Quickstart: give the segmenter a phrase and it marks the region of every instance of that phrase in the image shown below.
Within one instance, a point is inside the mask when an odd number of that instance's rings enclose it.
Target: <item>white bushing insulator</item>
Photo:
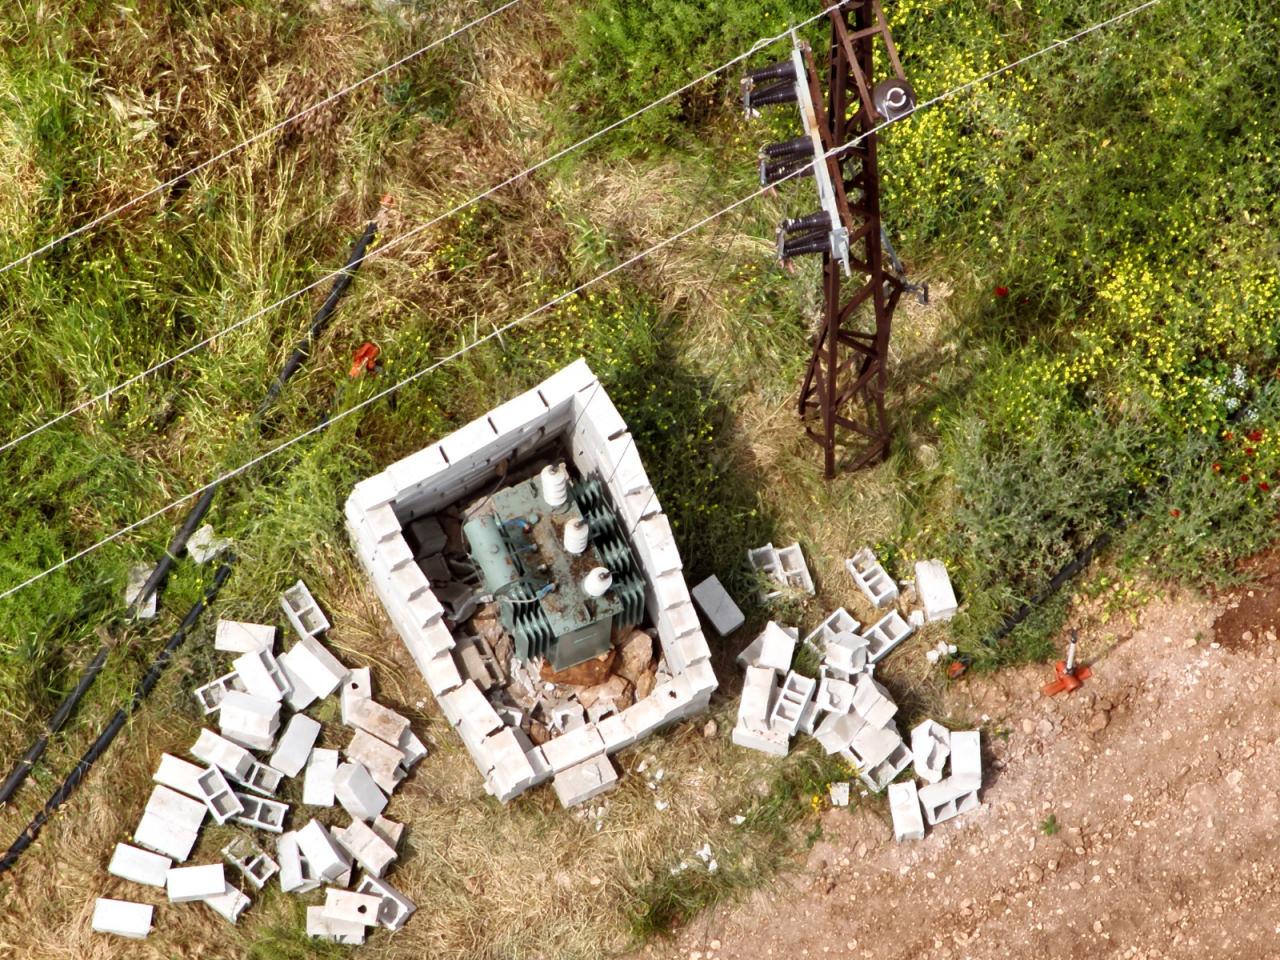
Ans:
[[[595,567],[584,578],[582,585],[583,591],[589,596],[596,598],[603,596],[610,588],[612,584],[612,574],[605,567]]]
[[[543,497],[547,504],[553,508],[561,506],[568,500],[568,473],[566,465],[562,462],[552,465],[548,465],[541,470],[540,477]]]
[[[571,555],[580,555],[586,550],[589,540],[589,525],[583,520],[579,518],[572,518],[566,524],[564,530],[564,549]]]

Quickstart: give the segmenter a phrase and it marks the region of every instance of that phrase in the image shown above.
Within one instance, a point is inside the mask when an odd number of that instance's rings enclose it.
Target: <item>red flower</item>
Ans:
[[[1241,474],[1239,478],[1239,483],[1247,483],[1249,480],[1249,476],[1246,474]]]
[[[994,291],[996,297],[1003,298],[1007,296],[1009,292],[1008,286],[997,286]]]
[[[1223,433],[1223,441],[1229,441],[1233,439],[1234,435],[1231,431],[1227,431]]]
[[[1251,457],[1255,455],[1255,449],[1252,447],[1246,447],[1244,451],[1246,455]]]
[[[1266,492],[1270,490],[1269,484],[1265,481],[1258,483],[1259,490]]]
[[[1212,469],[1214,473],[1220,473],[1222,469],[1222,465],[1218,462],[1212,463]]]
[[[1181,516],[1181,511],[1177,508],[1173,508],[1169,510],[1171,517],[1177,518]]]
[[[1263,431],[1259,429],[1255,429],[1247,435],[1247,439],[1252,442],[1255,443],[1259,442],[1263,436]]]

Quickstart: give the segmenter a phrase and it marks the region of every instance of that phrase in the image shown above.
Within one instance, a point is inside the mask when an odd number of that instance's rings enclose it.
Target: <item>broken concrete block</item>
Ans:
[[[860,626],[859,622],[849,614],[845,608],[841,607],[830,614],[812,631],[805,637],[803,642],[819,655],[824,653],[827,642],[839,635],[856,633]]]
[[[950,734],[950,748],[951,780],[956,790],[976,791],[982,787],[982,773],[980,731],[972,731],[955,731]]]
[[[348,724],[348,707],[354,701],[360,699],[367,699],[372,697],[371,670],[367,667],[351,671],[341,686],[340,703],[340,717],[343,724]]]
[[[349,672],[317,639],[306,637],[294,645],[288,653],[287,669],[290,674],[299,678],[306,688],[320,698],[328,697],[346,678]]]
[[[764,666],[750,666],[746,668],[741,694],[737,719],[738,725],[752,730],[763,731],[769,728],[768,720],[776,691],[776,674],[771,668]]]
[[[291,686],[283,670],[270,650],[257,650],[240,655],[233,662],[233,666],[244,685],[246,692],[256,697],[270,701],[280,701],[289,693]]]
[[[797,732],[813,736],[818,719],[819,711],[815,698],[811,698],[802,711],[797,726]]]
[[[744,667],[765,667],[784,675],[790,668],[796,643],[795,639],[775,622],[770,621],[759,635],[738,655],[737,662]]]
[[[853,683],[825,675],[818,684],[815,700],[816,709],[820,712],[837,715],[849,713],[853,708],[855,687]]]
[[[332,919],[326,916],[324,905],[313,905],[306,908],[306,932],[308,936],[346,945],[360,945],[364,943],[366,934],[365,924]]]
[[[377,816],[371,824],[372,830],[379,836],[394,850],[398,850],[399,844],[405,830],[405,824],[392,821],[382,816]]]
[[[721,584],[716,575],[712,575],[693,588],[691,592],[693,600],[707,618],[718,635],[724,637],[740,628],[746,622],[742,612]]]
[[[179,903],[190,902],[222,894],[226,885],[223,865],[218,863],[184,867],[171,868],[167,874],[166,885],[168,898],[171,903]]]
[[[538,776],[525,755],[525,746],[512,728],[505,728],[487,738],[486,745],[493,765],[486,777],[486,789],[502,802],[508,801],[534,783]]]
[[[242,812],[234,817],[235,822],[274,833],[282,833],[289,808],[288,804],[249,794],[237,793],[236,795],[243,807]]]
[[[848,781],[840,781],[828,784],[828,792],[830,801],[833,807],[846,807],[849,805],[850,793],[850,785]]]
[[[815,592],[814,584],[810,574],[799,542],[777,550],[777,556],[780,564],[781,580],[786,586],[792,589],[799,590],[812,596]]]
[[[213,527],[209,524],[204,524],[187,538],[185,547],[188,554],[196,564],[202,565],[218,556],[229,548],[230,540],[216,537]]]
[[[310,866],[303,857],[298,843],[296,830],[281,834],[277,842],[277,853],[280,869],[280,883],[282,891],[304,893],[319,887],[320,878],[310,871]]]
[[[924,824],[916,785],[914,781],[899,782],[888,785],[888,797],[893,824],[895,841],[900,842],[907,840],[924,840]]]
[[[795,733],[804,710],[813,696],[816,684],[816,680],[790,671],[785,678],[778,692],[769,716],[769,727],[789,737]]]
[[[487,691],[505,682],[505,676],[489,644],[482,637],[468,636],[457,639],[454,651],[455,659],[464,678],[473,680],[482,691]]]
[[[280,703],[232,690],[224,697],[219,713],[219,726],[224,737],[247,748],[266,750],[273,748],[276,733],[280,727]]]
[[[197,782],[204,768],[164,752],[161,756],[160,764],[152,778],[154,782],[171,788],[197,800],[203,800],[201,789]]]
[[[318,821],[313,819],[303,828],[296,833],[296,841],[298,850],[312,875],[322,880],[331,881],[339,877],[351,867],[351,859],[347,854],[336,842],[328,829]]]
[[[270,758],[270,767],[289,777],[295,777],[309,761],[314,745],[322,730],[322,724],[300,713],[295,713],[290,719],[276,749]]]
[[[241,654],[263,651],[269,652],[273,650],[276,630],[275,626],[233,620],[219,619],[215,633],[215,649],[219,651]]]
[[[877,609],[887,607],[897,598],[899,593],[898,586],[887,573],[870,548],[864,548],[845,561],[846,569],[859,588]]]
[[[387,798],[375,782],[367,769],[361,764],[348,762],[340,765],[334,778],[335,797],[342,806],[352,817],[368,821],[381,814],[387,803]]]
[[[202,898],[203,902],[220,915],[233,924],[237,922],[239,916],[251,903],[250,898],[228,882],[221,893],[215,896]]]
[[[368,770],[374,781],[387,795],[393,792],[405,775],[405,771],[401,767],[403,755],[398,748],[387,743],[361,729],[356,729],[344,752],[348,759],[361,765]]]
[[[413,732],[409,727],[396,745],[403,757],[402,763],[406,771],[411,770],[417,763],[428,755],[427,747]]]
[[[393,846],[389,844],[364,821],[355,819],[346,827],[333,831],[333,837],[368,874],[380,878],[387,868],[396,858],[397,854]]]
[[[923,608],[926,620],[931,622],[951,619],[957,613],[958,605],[954,591],[944,564],[938,560],[928,560],[915,563],[915,582],[917,595]]]
[[[280,599],[281,606],[292,626],[301,638],[309,639],[329,629],[330,624],[303,581],[299,579],[294,585],[284,591]]]
[[[331,806],[335,803],[334,782],[339,763],[339,751],[330,749],[317,748],[312,751],[310,761],[306,768],[303,788],[302,803],[309,806]]]
[[[363,924],[368,926],[377,925],[378,911],[381,905],[381,897],[371,894],[361,894],[350,891],[329,888],[326,892],[324,914],[327,919]]]
[[[227,692],[234,691],[246,692],[246,688],[238,673],[232,671],[196,689],[193,693],[201,707],[204,714],[208,715],[217,711]]]
[[[775,756],[786,756],[789,748],[789,738],[780,732],[766,728],[762,729],[756,729],[746,725],[740,720],[733,729],[731,735],[731,740],[734,744],[745,748],[757,750]]]
[[[607,755],[602,753],[581,763],[563,770],[556,774],[552,784],[563,807],[568,808],[589,800],[613,787],[617,782],[617,773]]]
[[[393,931],[401,929],[416,909],[415,905],[390,884],[383,880],[365,875],[355,886],[355,893],[377,896],[381,899],[377,917],[379,924],[385,928]]]
[[[268,880],[279,871],[279,864],[254,843],[243,836],[235,838],[221,850],[224,860],[233,865],[256,889],[262,889]]]
[[[197,776],[197,788],[213,819],[219,824],[225,824],[229,819],[242,813],[244,809],[222,771],[217,766],[210,766]]]
[[[172,861],[169,857],[141,849],[125,843],[117,843],[108,867],[108,874],[141,884],[159,887],[165,886],[168,871],[172,865]]]
[[[847,713],[831,713],[815,728],[814,736],[829,755],[848,749],[854,738],[866,724],[865,719],[855,712]]]
[[[868,664],[869,640],[852,632],[834,635],[826,640],[823,652],[823,668],[829,672],[835,671],[847,677],[865,670]]]
[[[864,635],[868,641],[868,662],[875,665],[914,632],[914,628],[894,609],[866,631]]]
[[[344,724],[366,732],[388,744],[397,744],[409,727],[409,720],[396,712],[370,699],[351,699],[345,714]]]
[[[147,581],[155,569],[154,565],[142,563],[131,566],[128,576],[124,599],[126,607],[132,606],[140,595]],[[145,602],[139,604],[134,612],[134,617],[139,620],[153,619],[156,615],[157,603],[157,591],[152,590]]]
[[[150,933],[152,921],[153,909],[152,905],[99,897],[95,902],[91,925],[92,931],[108,933],[132,939],[144,939]]]
[[[890,722],[897,711],[897,705],[891,698],[885,688],[866,674],[858,675],[854,688],[852,708],[870,724],[877,727],[883,727]]]
[[[593,726],[584,726],[549,741],[541,746],[544,757],[554,772],[558,773],[584,762],[604,750],[604,742]]]
[[[877,792],[882,790],[896,779],[898,775],[910,765],[912,757],[909,749],[899,740],[898,744],[880,764],[870,769],[859,772],[859,778],[868,789]],[[841,756],[854,757],[850,752]]]
[[[862,726],[854,736],[847,749],[856,756],[859,769],[865,771],[876,768],[897,750],[903,747],[902,738],[895,729],[884,729],[868,723]]]
[[[203,729],[196,742],[190,749],[190,754],[205,763],[216,766],[231,775],[238,777],[247,775],[255,759],[245,748],[207,729]]]
[[[942,780],[946,761],[950,753],[950,731],[928,718],[911,730],[911,747],[915,774],[927,783],[936,783]]]

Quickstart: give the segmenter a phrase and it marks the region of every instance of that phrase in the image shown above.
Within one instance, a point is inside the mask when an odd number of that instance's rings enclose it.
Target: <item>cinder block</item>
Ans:
[[[596,754],[604,752],[604,743],[598,732],[591,726],[583,726],[549,741],[542,745],[543,754],[552,770],[557,773],[583,762]]]
[[[333,837],[361,867],[374,877],[381,877],[387,868],[396,858],[396,850],[364,822],[357,819],[347,826],[333,832]]]
[[[301,662],[307,655],[296,645],[276,659],[290,684],[290,690],[284,700],[290,708],[296,711],[304,710],[318,698],[318,694],[305,683],[302,677],[302,672],[305,668]]]
[[[366,929],[365,924],[332,919],[325,915],[325,907],[321,905],[313,905],[306,908],[306,934],[314,938],[347,945],[361,945],[365,942]]]
[[[520,394],[497,407],[488,414],[488,420],[496,435],[508,442],[515,437],[534,431],[546,424],[549,416],[549,408],[537,390],[533,389]]]
[[[303,857],[298,843],[296,830],[281,834],[277,842],[277,855],[280,866],[280,884],[283,891],[288,892],[305,893],[319,886],[320,878],[313,873]]]
[[[402,754],[402,763],[406,771],[411,770],[417,763],[429,754],[424,743],[413,733],[412,729],[407,728],[396,746]]]
[[[330,696],[350,672],[317,640],[309,636],[298,641],[289,652],[288,668],[292,673],[297,675],[304,685],[319,698]]]
[[[927,783],[936,783],[942,780],[946,761],[950,753],[950,730],[928,718],[911,730],[911,746],[915,774]]]
[[[718,635],[724,637],[740,628],[745,622],[745,617],[740,609],[723,587],[715,575],[711,575],[692,589],[692,599],[708,619]]]
[[[222,849],[223,859],[233,865],[256,889],[262,889],[268,880],[279,871],[279,864],[254,843],[243,836],[235,838]]]
[[[284,823],[289,809],[288,804],[249,794],[237,793],[236,796],[243,806],[243,811],[234,817],[235,822],[278,834],[283,832]]]
[[[611,754],[635,742],[635,737],[630,730],[623,715],[619,713],[603,719],[596,724],[596,729],[603,742],[606,753]]]
[[[901,737],[895,729],[884,729],[868,723],[860,728],[848,746],[849,750],[858,758],[858,766],[860,770],[867,771],[879,766],[896,750],[902,749],[904,745]]]
[[[924,824],[916,785],[914,781],[899,782],[888,785],[888,796],[894,831],[895,841],[900,842],[907,840],[924,840]]]
[[[171,868],[167,874],[166,885],[168,898],[171,903],[179,903],[190,902],[221,894],[226,886],[223,864],[218,863],[183,867]]]
[[[243,683],[247,694],[270,701],[280,701],[287,695],[290,689],[289,681],[270,650],[259,650],[242,654],[233,661],[233,667]]]
[[[829,714],[815,729],[814,736],[829,755],[848,749],[854,738],[866,724],[866,720],[856,713],[851,712],[843,714]]]
[[[400,501],[408,499],[423,486],[447,471],[450,465],[443,455],[439,445],[434,444],[390,465],[384,473],[396,491],[397,511],[402,507]]]
[[[355,892],[359,894],[376,896],[381,898],[377,916],[379,924],[385,928],[393,931],[401,929],[416,909],[415,905],[390,884],[383,880],[365,875],[356,885]]]
[[[221,893],[215,896],[202,898],[203,902],[234,925],[237,921],[239,916],[250,904],[250,898],[228,882]]]
[[[976,791],[982,787],[982,772],[980,731],[953,731],[950,736],[950,747],[951,781],[957,790]]]
[[[768,720],[776,691],[776,674],[771,668],[763,666],[748,666],[746,670],[740,700],[738,714],[739,725],[762,732],[768,728]]]
[[[308,762],[314,745],[320,734],[322,727],[320,723],[301,713],[295,713],[291,718],[270,760],[270,766],[288,777],[295,777]]]
[[[860,770],[859,778],[868,789],[877,792],[882,790],[896,779],[896,777],[910,765],[912,757],[910,751],[905,744],[900,742],[880,764],[868,770]]]
[[[898,586],[887,573],[870,548],[864,548],[845,561],[846,569],[859,588],[877,608],[884,608],[892,604],[899,594]]]
[[[400,842],[405,830],[405,824],[392,821],[379,815],[370,826],[379,837],[394,850],[398,850]]]
[[[862,674],[856,679],[853,700],[853,710],[860,714],[870,725],[882,727],[889,723],[898,710],[897,706],[889,696],[885,688],[866,674]]]
[[[343,763],[338,768],[334,782],[336,799],[352,817],[368,821],[381,814],[388,800],[366,769],[358,763]]]
[[[826,643],[838,636],[845,634],[856,634],[861,624],[842,607],[831,613],[809,634],[804,639],[804,643],[821,656],[825,652]]]
[[[271,651],[274,644],[276,627],[269,625],[223,619],[218,620],[215,632],[215,650],[240,654],[261,651]]]
[[[280,598],[281,607],[290,623],[302,639],[311,638],[329,629],[330,623],[303,581],[299,579],[295,584],[284,591]]]
[[[926,619],[931,622],[952,619],[958,610],[957,600],[945,566],[940,560],[919,561],[915,565],[915,578],[916,592],[924,611]]]
[[[394,485],[385,473],[379,473],[356,484],[347,503],[354,504],[361,514],[371,509],[391,502],[395,499],[397,492]]]
[[[401,526],[393,508],[389,503],[364,510],[363,519],[368,526],[376,543],[380,545],[393,538],[401,535]]]
[[[99,897],[95,902],[91,925],[91,929],[97,932],[108,933],[132,939],[144,939],[150,933],[152,921],[153,909],[152,905]]]
[[[493,766],[486,779],[495,797],[504,803],[529,787],[536,780],[536,774],[512,729],[505,727],[485,740]]]
[[[404,538],[398,535],[390,538],[378,545],[373,559],[376,565],[381,567],[388,572],[393,572],[405,566],[412,565],[414,561],[412,552]]]
[[[167,787],[157,786],[151,792],[145,809],[147,813],[153,813],[168,822],[187,831],[198,831],[203,823],[207,810],[203,802],[183,795]]]
[[[831,676],[824,676],[819,683],[815,699],[816,706],[818,711],[837,715],[849,713],[853,708],[855,689],[854,684]]]
[[[335,840],[327,828],[314,819],[296,833],[297,847],[311,874],[321,880],[331,881],[339,877],[351,867],[351,859]]]
[[[381,896],[361,894],[350,891],[329,888],[326,892],[324,914],[327,919],[363,924],[368,926],[377,925],[378,911],[381,905]]]
[[[255,792],[265,795],[274,795],[284,775],[279,771],[254,759],[243,776],[237,776],[231,773],[227,773],[228,779]]]
[[[348,704],[344,721],[348,725],[372,735],[387,744],[397,744],[409,726],[409,721],[397,712],[370,699],[352,699]]]
[[[265,750],[273,748],[275,735],[279,728],[280,720],[280,703],[236,691],[231,691],[224,698],[219,712],[220,729],[224,737],[247,748]]]
[[[133,834],[136,843],[151,850],[162,854],[178,862],[186,861],[198,837],[198,829],[190,829],[173,823],[154,812],[145,812]],[[201,803],[201,812],[205,809]]]
[[[247,689],[236,671],[232,671],[203,686],[197,688],[193,693],[206,716],[218,710],[226,693],[234,690],[243,691]]]
[[[206,805],[210,814],[218,824],[223,824],[233,817],[242,813],[244,808],[236,796],[222,771],[217,766],[210,766],[197,777],[197,786],[200,792],[200,797]]]
[[[866,631],[865,636],[868,641],[868,661],[872,664],[877,663],[912,634],[915,629],[895,610],[891,610],[888,614]]]
[[[347,723],[347,712],[349,704],[354,700],[372,697],[371,669],[367,667],[351,671],[341,686],[340,701],[340,717],[343,723]]]
[[[735,745],[760,751],[775,756],[786,756],[789,748],[789,740],[784,734],[770,729],[758,730],[752,728],[739,721],[732,730],[731,740]]]
[[[303,788],[302,803],[309,806],[332,806],[335,801],[334,782],[339,763],[339,751],[329,749],[317,748],[312,751],[310,761],[306,768]]]
[[[548,408],[553,411],[559,410],[566,411],[572,407],[572,415],[576,420],[582,413],[582,405],[594,401],[592,389],[599,383],[584,359],[580,358],[572,364],[562,369],[542,382],[536,389]],[[604,393],[604,389],[601,385],[594,391],[596,395]]]
[[[368,771],[377,785],[387,794],[392,793],[404,775],[400,767],[403,756],[397,747],[390,745],[365,731],[357,729],[344,750],[348,759],[361,765]]]
[[[953,783],[950,777],[937,783],[927,785],[919,790],[919,799],[927,824],[934,826],[979,806],[978,791]]]
[[[793,672],[787,674],[774,701],[769,717],[769,727],[789,738],[795,733],[804,709],[808,704],[813,696],[816,684],[814,679]]]
[[[191,755],[201,761],[218,767],[228,774],[239,777],[246,775],[255,761],[253,756],[245,748],[204,728],[190,751]]]
[[[141,884],[158,887],[165,887],[167,874],[172,865],[172,861],[169,857],[141,849],[125,843],[117,843],[108,867],[108,874]]]
[[[153,782],[169,787],[194,799],[203,800],[200,788],[197,781],[203,771],[202,767],[164,752],[161,756],[160,763],[153,777]]]
[[[562,806],[568,808],[591,799],[615,786],[618,778],[616,770],[606,754],[600,754],[581,763],[558,772],[553,781],[553,786]]]
[[[739,654],[738,663],[745,667],[763,667],[784,674],[790,669],[796,643],[795,639],[783,630],[782,626],[771,620],[752,643]]]

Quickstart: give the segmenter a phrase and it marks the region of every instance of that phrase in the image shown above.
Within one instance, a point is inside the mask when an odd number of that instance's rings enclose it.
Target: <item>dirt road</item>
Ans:
[[[1270,958],[1280,956],[1280,905],[1276,839],[1280,826],[1280,707],[1275,616],[1280,584],[1273,582],[1215,601],[1185,595],[1149,604],[1136,631],[1097,664],[1094,681],[1071,698],[1048,700],[1035,693],[1047,669],[1023,668],[953,688],[952,717],[983,722],[987,774],[981,809],[932,831],[922,843],[894,844],[885,812],[875,804],[854,812],[828,811],[824,834],[801,869],[740,903],[700,918],[676,938],[650,947],[647,955],[702,960],[821,957],[898,958]],[[1059,830],[1044,825],[1052,814]]]

